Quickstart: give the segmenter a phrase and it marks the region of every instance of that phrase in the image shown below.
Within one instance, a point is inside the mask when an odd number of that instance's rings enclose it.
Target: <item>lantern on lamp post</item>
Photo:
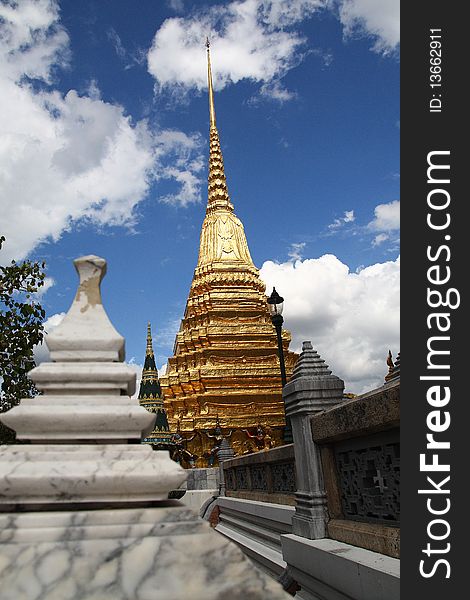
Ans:
[[[268,297],[267,302],[272,322],[277,334],[278,352],[280,366],[282,389],[283,389],[287,382],[282,339],[282,325],[284,320],[282,316],[284,300],[273,287],[272,295]],[[283,439],[285,443],[292,443],[293,440],[290,420],[287,416],[285,417],[286,423],[283,434]]]

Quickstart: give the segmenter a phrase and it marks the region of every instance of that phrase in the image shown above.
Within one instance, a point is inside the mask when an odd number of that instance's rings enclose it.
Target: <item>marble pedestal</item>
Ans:
[[[29,373],[43,395],[33,399],[24,399],[20,405],[1,415],[1,420],[17,432],[17,438],[33,443],[0,447],[0,600],[209,600],[238,598],[288,600],[282,588],[255,569],[236,546],[215,532],[192,511],[178,502],[166,500],[169,491],[179,487],[188,474],[171,459],[167,451],[153,451],[148,445],[140,443],[143,434],[153,429],[155,417],[130,397],[135,389],[135,372],[124,363],[124,338],[114,329],[101,303],[100,283],[106,271],[106,260],[90,254],[75,261],[80,280],[71,308],[60,325],[47,339],[52,362],[42,364]]]
[[[165,501],[154,508],[136,509],[62,511],[20,514],[0,514],[0,575],[2,600],[86,600],[212,600],[245,598],[255,600],[285,600],[289,598],[278,583],[258,571],[236,546],[211,529],[208,524],[196,518],[193,512],[175,501]]]

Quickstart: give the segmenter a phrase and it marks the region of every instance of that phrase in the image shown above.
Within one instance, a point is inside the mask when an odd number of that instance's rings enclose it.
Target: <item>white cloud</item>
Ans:
[[[125,65],[124,69],[127,70],[137,65],[143,65],[146,61],[146,53],[141,48],[137,48],[134,52],[130,52],[125,48],[119,35],[113,27],[109,27],[106,33],[107,37],[114,49],[117,55]]]
[[[355,221],[354,209],[349,211],[345,211],[343,217],[335,219],[333,223],[329,224],[328,227],[331,230],[337,229],[344,225],[346,223],[351,223]]]
[[[155,331],[153,336],[154,342],[154,347],[157,352],[162,348],[170,346],[173,347],[175,340],[176,335],[180,328],[181,324],[181,317],[176,317],[169,320],[164,328]]]
[[[373,50],[383,54],[393,53],[399,42],[399,0],[236,0],[231,2],[208,7],[204,5],[186,17],[175,17],[167,19],[156,32],[151,48],[148,53],[148,69],[155,79],[157,91],[165,90],[177,96],[186,94],[189,89],[205,90],[207,85],[207,68],[203,44],[208,35],[214,50],[212,55],[214,87],[219,90],[230,84],[246,79],[260,84],[259,94],[255,99],[265,98],[285,102],[297,96],[279,82],[286,72],[301,62],[307,52],[320,56],[327,67],[333,60],[331,53],[318,48],[307,48],[306,37],[295,27],[322,9],[332,9],[342,23],[345,36],[371,36],[374,40]],[[179,2],[173,2],[176,11],[181,8]]]
[[[54,278],[50,277],[45,277],[44,280],[43,286],[38,289],[37,296],[38,298],[42,298],[47,292],[50,289],[54,286],[56,282],[55,282]]]
[[[126,363],[127,366],[131,367],[132,370],[134,370],[136,377],[136,386],[134,394],[130,397],[134,398],[138,398],[140,390],[140,385],[142,377],[143,365],[137,362],[135,357],[131,357]]]
[[[299,260],[301,260],[303,256],[303,251],[305,248],[306,244],[305,242],[301,242],[299,243],[292,243],[288,252],[288,255],[290,259],[294,261]]]
[[[169,7],[176,12],[183,12],[184,10],[184,0],[169,0],[168,3]]]
[[[161,377],[165,375],[167,370],[168,364],[167,362],[166,362],[161,365],[161,366],[157,368],[159,377]]]
[[[108,39],[114,47],[116,53],[121,59],[125,59],[127,55],[126,49],[123,46],[121,38],[113,27],[110,27],[106,33]]]
[[[2,214],[8,215],[3,224],[3,233],[7,240],[3,260],[23,258],[42,241],[56,240],[79,219],[86,219],[99,225],[108,224],[130,226],[136,221],[135,207],[148,193],[150,185],[154,180],[171,180],[177,186],[174,194],[165,196],[164,201],[182,205],[199,200],[199,175],[202,165],[197,136],[188,136],[180,132],[152,132],[145,120],[134,123],[121,106],[102,101],[95,81],[91,82],[89,95],[80,95],[72,89],[65,96],[51,87],[55,68],[64,67],[68,52],[68,37],[58,20],[59,15],[56,2],[52,0],[25,0],[17,4],[0,4],[0,95],[3,101],[0,116],[0,193]],[[171,170],[167,163],[170,157],[172,161]]]
[[[378,246],[389,239],[389,235],[385,233],[381,233],[377,235],[372,242],[372,244],[374,247]]]
[[[372,48],[375,52],[385,55],[395,52],[398,47],[400,39],[400,0],[343,0],[339,6],[339,15],[346,36],[365,36],[374,38],[374,44]]]
[[[385,232],[397,230],[400,228],[400,200],[396,200],[389,203],[377,205],[374,210],[375,216],[374,220],[369,223],[367,227],[374,231],[381,231]]]
[[[277,79],[269,83],[265,83],[261,86],[259,94],[261,97],[266,98],[278,102],[282,104],[297,97],[296,93],[285,88]]]
[[[168,18],[156,33],[148,57],[148,69],[155,79],[159,89],[179,90],[183,92],[192,87],[202,91],[207,85],[207,69],[205,52],[203,46],[206,35],[210,37],[214,51],[212,56],[214,87],[218,89],[246,78],[265,85],[263,94],[284,102],[294,95],[280,85],[279,78],[302,59],[300,52],[306,41],[299,32],[286,29],[308,17],[325,4],[322,0],[242,0],[202,9],[186,18]]]
[[[0,44],[0,77],[15,80],[25,77],[41,79],[47,82],[51,82],[54,66],[65,66],[69,57],[68,50],[68,35],[58,22],[59,10],[55,0],[23,0],[17,3],[0,3],[0,23],[1,27]]]
[[[399,310],[400,260],[374,264],[354,273],[334,255],[325,255],[319,258],[279,264],[267,260],[259,272],[269,290],[274,286],[285,299],[284,313],[285,327],[291,331],[293,340],[291,346],[293,350],[300,352],[302,341],[310,340],[335,373],[346,381],[346,391],[360,393],[381,384],[387,371],[386,358],[389,347],[395,355],[399,350]]]
[[[199,174],[204,170],[205,160],[200,152],[203,140],[199,134],[187,135],[182,132],[174,130],[167,130],[160,133],[157,148],[160,164],[160,169],[156,179],[173,180],[179,184],[179,189],[176,193],[159,198],[164,202],[184,206],[199,201],[200,197],[201,180]]]
[[[51,315],[44,323],[44,338],[42,343],[34,347],[33,351],[36,364],[37,366],[41,363],[50,361],[50,356],[49,351],[45,342],[47,342],[47,335],[53,332],[56,328],[62,321],[65,316],[66,312],[62,312]]]

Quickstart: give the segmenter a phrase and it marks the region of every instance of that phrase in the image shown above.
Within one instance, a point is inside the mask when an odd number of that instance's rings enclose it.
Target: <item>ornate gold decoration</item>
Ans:
[[[284,415],[276,334],[270,319],[265,294],[265,287],[251,258],[243,226],[235,214],[228,192],[218,131],[216,126],[209,45],[207,41],[210,130],[210,144],[208,178],[208,200],[206,213],[202,226],[198,259],[183,319],[175,340],[174,355],[169,359],[166,374],[160,378],[170,428],[174,431],[178,421],[183,433],[201,433],[186,446],[194,454],[199,456],[195,466],[205,467],[213,445],[208,434],[215,429],[218,415],[223,431],[233,430],[230,442],[236,453],[240,454],[247,451],[247,436],[242,429],[256,429],[261,422],[269,433],[269,444],[275,446],[281,444]],[[283,342],[287,375],[291,375],[297,355],[289,351],[290,332],[283,330]]]

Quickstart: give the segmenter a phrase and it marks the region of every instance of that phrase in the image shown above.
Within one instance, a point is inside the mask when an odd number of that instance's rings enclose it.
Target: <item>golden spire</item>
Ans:
[[[152,356],[154,355],[152,343],[151,327],[151,323],[149,322],[148,321],[147,335],[146,352],[146,356]]]
[[[206,42],[210,122],[210,147],[208,167],[208,198],[206,215],[202,224],[198,260],[187,301],[184,316],[175,340],[174,354],[168,361],[167,371],[160,379],[169,420],[176,431],[192,432],[188,440],[189,451],[200,456],[197,466],[208,466],[204,457],[213,454],[212,435],[215,427],[237,430],[238,436],[234,435],[234,445],[238,443],[237,451],[244,452],[243,444],[246,439],[243,429],[256,427],[263,414],[263,426],[268,425],[272,428],[273,445],[281,439],[284,415],[280,381],[276,334],[268,315],[264,284],[251,258],[242,222],[235,214],[228,193],[220,144],[216,123],[209,43]],[[286,371],[291,374],[296,356],[287,350],[291,335],[283,329],[282,341],[286,360]],[[196,432],[202,433],[195,439]]]
[[[207,213],[211,213],[215,210],[223,210],[233,212],[233,206],[230,201],[226,181],[222,154],[220,144],[219,136],[216,125],[214,98],[210,57],[210,43],[207,37],[206,44],[207,50],[208,72],[209,109],[210,115],[210,148],[209,163],[208,186],[208,198]]]
[[[210,121],[210,127],[216,127],[215,108],[214,104],[213,89],[211,68],[210,55],[210,44],[208,36],[206,39],[207,56],[208,68],[208,81],[209,99]]]
[[[216,126],[210,55],[210,44],[207,38],[208,81],[210,120],[210,142],[208,172],[208,200],[206,214],[201,231],[200,248],[198,260],[198,268],[204,268],[210,265],[218,264],[218,268],[225,268],[232,269],[234,262],[249,269],[255,269],[249,251],[242,223],[236,216],[228,192],[218,131]]]

